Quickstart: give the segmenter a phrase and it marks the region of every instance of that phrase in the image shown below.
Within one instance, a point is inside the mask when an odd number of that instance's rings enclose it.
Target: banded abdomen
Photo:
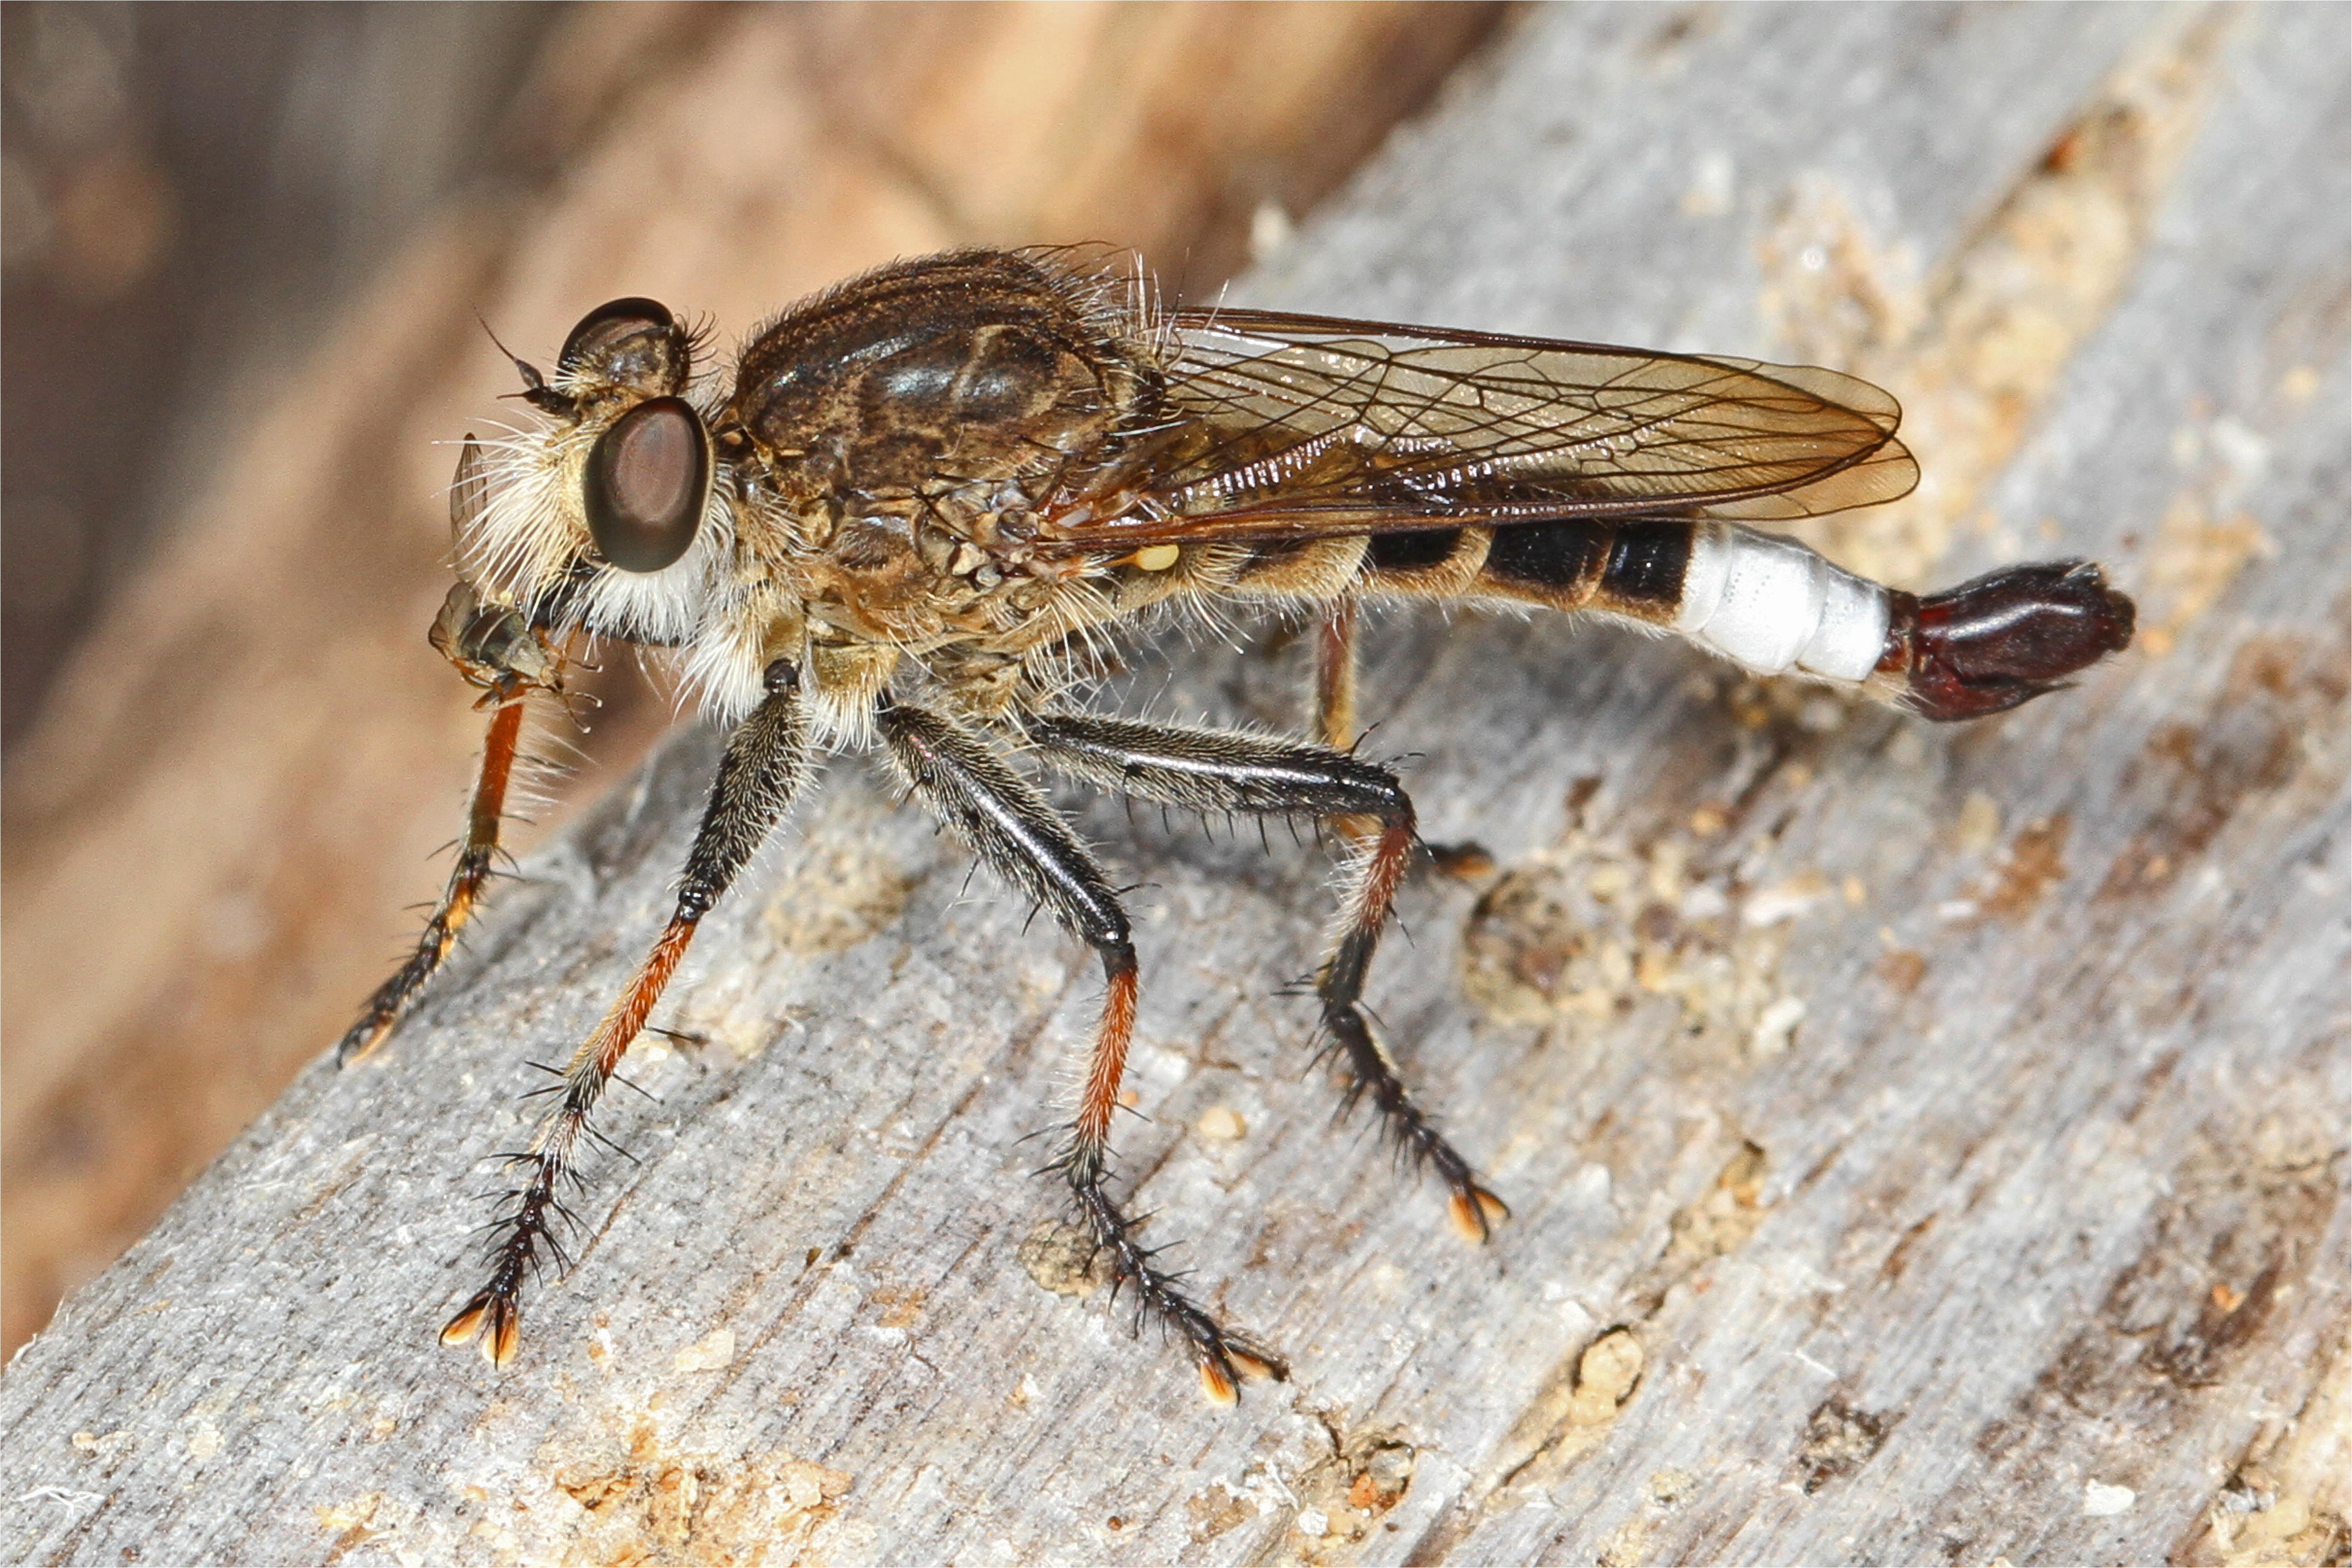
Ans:
[[[1429,529],[1354,539],[1256,544],[1232,581],[1235,592],[1273,597],[1467,598],[1616,615],[1676,632],[1759,675],[1789,674],[1880,688],[1929,718],[1956,719],[1999,711],[2025,700],[2131,640],[2132,601],[2108,589],[2095,565],[2067,561],[2008,568],[1925,599],[1853,575],[1795,540],[1708,519],[1567,520]]]

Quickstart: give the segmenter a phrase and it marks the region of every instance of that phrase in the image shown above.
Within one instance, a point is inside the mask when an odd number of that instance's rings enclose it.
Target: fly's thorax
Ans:
[[[893,642],[908,651],[1011,631],[1050,606],[1074,579],[1102,575],[1103,569],[1091,560],[1054,555],[1035,548],[1029,496],[1012,481],[938,483],[920,493],[906,487],[862,489],[842,495],[777,499],[743,518],[745,569],[788,584],[805,604],[809,619],[850,638]]]
[[[938,500],[943,491],[1005,492],[999,502],[1037,508],[1109,460],[1123,435],[1151,421],[1165,377],[1139,321],[1096,279],[1003,253],[969,253],[881,268],[795,308],[761,331],[744,352],[723,421],[757,452],[779,497],[800,516],[834,515],[848,526],[896,497]]]

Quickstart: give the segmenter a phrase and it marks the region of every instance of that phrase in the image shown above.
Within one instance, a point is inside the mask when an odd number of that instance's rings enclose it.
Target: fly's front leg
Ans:
[[[562,659],[544,634],[527,625],[514,609],[482,603],[472,584],[462,581],[451,589],[429,633],[429,640],[483,695],[478,705],[492,712],[480,767],[469,805],[467,829],[441,897],[408,959],[378,988],[337,1047],[337,1061],[343,1066],[372,1052],[415,1002],[454,947],[496,868],[505,802],[530,692],[561,690]]]
[[[1368,1096],[1381,1112],[1386,1131],[1406,1156],[1433,1171],[1450,1189],[1449,1210],[1458,1230],[1481,1241],[1507,1211],[1412,1100],[1360,1007],[1364,979],[1416,840],[1414,810],[1402,785],[1391,771],[1335,750],[1218,731],[1077,716],[1032,719],[1025,731],[1045,764],[1111,791],[1201,811],[1354,819],[1367,826],[1353,841],[1353,862],[1339,935],[1316,981],[1324,1025],[1350,1077],[1343,1111]]]
[[[454,946],[495,869],[507,790],[517,754],[527,699],[534,689],[561,693],[563,657],[544,631],[527,623],[513,607],[483,600],[471,582],[463,578],[449,591],[428,632],[428,642],[484,694],[477,705],[492,714],[464,836],[442,896],[409,958],[374,994],[337,1047],[338,1064],[346,1065],[375,1049],[421,993]],[[470,433],[465,438],[448,497],[452,537],[459,551],[486,504],[489,486],[479,444]]]
[[[1225,1405],[1236,1398],[1238,1376],[1286,1376],[1279,1359],[1217,1322],[1181,1293],[1174,1277],[1158,1268],[1106,1186],[1110,1129],[1133,1028],[1139,982],[1128,918],[1094,860],[1045,799],[976,738],[933,712],[887,702],[877,720],[891,758],[907,783],[993,870],[1037,901],[1100,955],[1108,988],[1077,1113],[1051,1167],[1064,1177],[1097,1247],[1108,1256],[1117,1284],[1135,1287],[1141,1308],[1184,1339],[1211,1399]]]
[[[513,1358],[519,1342],[519,1300],[523,1279],[536,1268],[541,1246],[563,1262],[552,1226],[565,1215],[558,1193],[574,1174],[575,1152],[600,1096],[687,952],[698,925],[782,817],[808,771],[806,721],[792,667],[780,662],[768,671],[769,695],[730,736],[681,879],[674,913],[636,974],[564,1068],[555,1106],[541,1121],[525,1151],[509,1163],[523,1178],[508,1194],[513,1206],[499,1219],[490,1248],[490,1280],[444,1326],[443,1343],[461,1344],[481,1335],[485,1356],[501,1366]]]

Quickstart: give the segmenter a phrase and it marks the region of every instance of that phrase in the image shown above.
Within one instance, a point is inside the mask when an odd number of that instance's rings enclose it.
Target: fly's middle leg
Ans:
[[[1343,1110],[1368,1098],[1381,1113],[1384,1131],[1406,1158],[1433,1171],[1448,1186],[1451,1216],[1465,1235],[1482,1241],[1507,1210],[1414,1101],[1361,1008],[1364,979],[1416,841],[1415,816],[1409,797],[1391,771],[1335,750],[1225,732],[1080,716],[1052,716],[1029,720],[1024,730],[1038,757],[1049,767],[1115,792],[1194,810],[1347,819],[1361,825],[1360,836],[1350,835],[1351,870],[1339,934],[1316,979],[1324,1028],[1349,1077]]]
[[[1239,1377],[1286,1376],[1282,1362],[1251,1340],[1218,1323],[1181,1290],[1176,1277],[1159,1268],[1136,1234],[1136,1225],[1108,1192],[1109,1137],[1136,1015],[1139,977],[1128,918],[1094,860],[1049,804],[978,739],[938,714],[887,702],[877,719],[893,763],[909,785],[994,871],[1044,907],[1100,955],[1107,990],[1077,1111],[1050,1167],[1061,1175],[1098,1251],[1108,1258],[1116,1284],[1134,1288],[1141,1309],[1185,1342],[1211,1400],[1226,1405],[1236,1399]]]
[[[511,1206],[494,1222],[488,1280],[442,1329],[444,1344],[462,1344],[479,1337],[486,1357],[503,1366],[518,1351],[520,1289],[545,1253],[564,1262],[557,1227],[565,1221],[564,1193],[578,1184],[577,1152],[596,1104],[683,958],[700,922],[777,824],[807,773],[807,724],[793,670],[781,663],[768,671],[769,694],[730,736],[681,879],[674,913],[633,978],[562,1072],[553,1108],[541,1120],[527,1148],[508,1163],[520,1179],[506,1195]]]

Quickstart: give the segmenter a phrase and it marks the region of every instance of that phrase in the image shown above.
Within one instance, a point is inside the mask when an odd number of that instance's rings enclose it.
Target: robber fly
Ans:
[[[456,867],[418,945],[340,1045],[345,1061],[380,1044],[446,956],[490,876],[526,700],[557,691],[583,636],[674,650],[706,713],[730,731],[670,917],[635,975],[568,1063],[492,1228],[488,1280],[440,1332],[505,1365],[518,1352],[520,1291],[542,1254],[559,1258],[560,1197],[599,1099],[710,910],[785,813],[819,751],[878,746],[907,786],[996,872],[1098,953],[1108,984],[1080,1098],[1050,1165],[1116,1279],[1188,1350],[1212,1398],[1231,1402],[1240,1377],[1286,1374],[1272,1351],[1212,1318],[1153,1259],[1108,1180],[1108,1142],[1139,995],[1129,918],[1092,854],[1005,753],[1101,788],[1184,808],[1328,821],[1350,860],[1339,932],[1314,980],[1326,1045],[1398,1145],[1446,1188],[1453,1223],[1481,1241],[1508,1211],[1410,1096],[1360,1005],[1367,971],[1416,842],[1415,809],[1393,772],[1354,753],[1353,639],[1360,600],[1439,599],[1606,614],[1675,632],[1747,668],[1865,689],[1930,720],[1969,719],[2013,708],[2130,641],[2135,607],[2083,561],[2011,567],[1925,598],[1856,578],[1793,540],[1748,528],[1896,499],[1916,482],[1893,397],[1826,369],[1244,310],[1160,308],[1143,283],[1066,252],[972,250],[898,262],[834,287],[764,325],[726,373],[698,374],[705,341],[655,300],[621,298],[589,312],[570,333],[551,376],[516,360],[539,428],[464,447],[451,496],[458,573],[430,639],[481,692],[490,731]],[[1316,742],[1097,717],[1077,704],[1098,633],[1153,608],[1253,601],[1307,607],[1318,617]]]

